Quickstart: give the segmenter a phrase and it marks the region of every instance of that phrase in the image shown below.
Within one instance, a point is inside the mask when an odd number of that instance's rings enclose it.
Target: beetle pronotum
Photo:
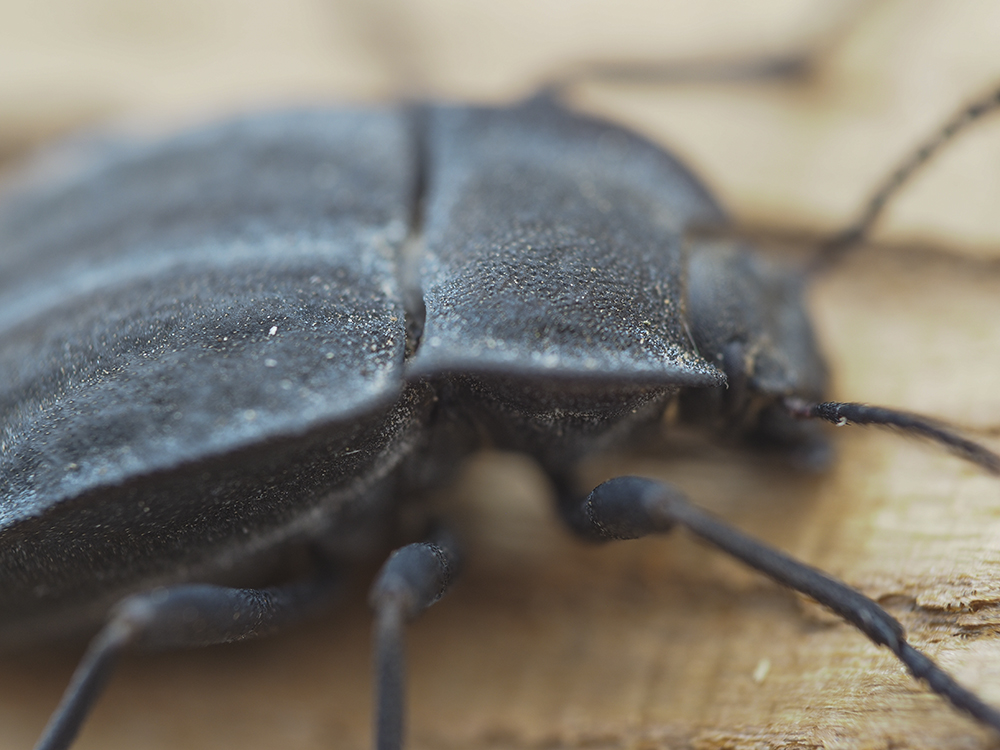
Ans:
[[[505,705],[502,699],[498,701],[495,697],[493,690],[502,691],[511,689],[509,682],[505,683],[502,673],[490,672],[498,684],[492,691],[487,685],[479,687],[484,691],[479,696],[471,695],[472,702],[481,704],[477,710],[481,712],[480,716],[484,715],[489,716],[491,711],[495,711],[501,718],[484,721],[486,729],[469,729],[474,722],[463,724],[462,717],[467,716],[471,709],[466,705],[464,710],[453,709],[449,711],[446,705],[439,703],[434,706],[433,699],[429,701],[431,705],[421,710],[419,702],[415,707],[415,711],[418,715],[414,721],[420,721],[419,715],[425,712],[448,718],[446,724],[450,725],[460,739],[454,741],[465,745],[463,732],[471,732],[471,741],[483,741],[483,737],[489,738],[491,734],[502,742],[508,742],[515,745],[520,744],[530,744],[534,737],[568,736],[572,742],[572,737],[591,738],[595,737],[599,738],[608,736],[600,734],[605,723],[604,715],[595,712],[602,711],[614,712],[608,707],[614,705],[599,675],[591,677],[586,682],[594,687],[588,689],[583,687],[584,679],[572,679],[567,676],[561,683],[558,679],[552,681],[556,684],[546,686],[545,693],[551,696],[549,699],[552,703],[545,703],[540,700],[537,707],[529,705],[535,701],[526,698],[515,699],[513,708],[509,702]],[[658,652],[660,648],[664,648],[663,643],[662,621],[658,619],[665,616],[661,610],[669,608],[662,599],[657,599],[658,605],[646,610],[646,616],[653,619],[649,629],[657,636],[655,640],[643,640],[640,631],[642,630],[641,626],[634,631],[630,629],[629,623],[618,624],[625,629],[615,629],[614,617],[609,623],[606,616],[602,618],[601,613],[609,601],[623,606],[621,597],[628,601],[630,595],[624,594],[616,597],[613,593],[602,588],[600,592],[606,604],[598,604],[595,599],[585,599],[592,604],[575,605],[585,610],[594,609],[599,610],[588,612],[592,618],[592,624],[587,626],[586,632],[577,633],[576,637],[585,644],[589,643],[588,638],[609,639],[603,643],[603,649],[606,654],[605,658],[613,663],[623,658],[613,650],[613,645],[622,645],[613,637],[608,636],[613,633],[619,633],[619,638],[632,637],[636,639],[633,643],[641,642],[645,648]],[[636,551],[620,553],[622,562],[618,563],[618,569],[622,571],[626,583],[631,579],[633,587],[637,578],[645,587],[662,585],[651,581],[670,577],[669,571],[660,569],[652,561],[657,555],[666,555],[668,560],[677,565],[677,559],[690,552],[690,550],[663,552],[655,552],[645,547],[646,551],[641,553]],[[734,511],[733,519],[741,523],[748,528],[759,531],[759,533],[772,533],[776,536],[769,537],[774,541],[797,550],[803,549],[807,544],[802,542],[781,538],[781,532],[766,528],[770,525],[764,521],[769,517],[757,515],[756,522],[752,516],[759,514],[775,513],[779,515],[790,512],[792,499],[802,502],[802,495],[809,495],[809,490],[800,484],[794,486],[793,490],[788,492],[796,498],[789,498],[789,504],[784,504],[779,501],[776,506],[781,510],[776,512],[773,508],[769,512],[763,501],[757,502],[751,499],[746,501],[747,510],[736,508],[726,509]],[[579,560],[590,560],[607,559],[607,552],[600,558],[589,552],[568,551],[563,546],[559,550],[564,550],[569,559],[561,561],[559,570],[563,572],[553,575],[553,581],[545,581],[545,563],[552,561],[545,555],[540,555],[544,560],[537,559],[533,562],[541,567],[543,580],[537,591],[540,597],[544,591],[554,591],[552,584],[559,583],[559,579],[570,575],[569,571],[581,564]],[[305,712],[307,707],[314,711],[321,711],[321,715],[330,715],[329,721],[336,727],[339,719],[331,714],[341,713],[319,708],[333,701],[329,694],[320,693],[319,697],[315,696],[308,699],[306,708],[298,709]],[[257,720],[249,725],[245,724],[239,728],[230,730],[228,727],[220,730],[220,736],[224,738],[232,738],[230,731],[237,732],[242,731],[250,735],[255,734],[260,723],[264,723],[263,720]],[[645,720],[648,725],[657,725],[657,708],[653,703],[659,704],[661,700],[652,697],[648,697],[641,702],[648,706],[648,715]],[[947,461],[935,462],[934,472],[929,472],[928,476],[939,477],[943,471],[945,476],[950,478],[955,475],[948,472],[953,470],[954,465]],[[315,669],[319,681],[325,681],[328,671],[336,671],[340,663],[340,658],[331,658],[331,663],[324,665],[324,670]],[[508,735],[503,734],[505,724],[517,723],[517,717],[528,717],[521,730],[524,734],[518,735],[516,729],[510,730]],[[947,278],[950,272],[945,272],[940,267],[933,273],[934,279],[939,285],[934,293],[941,294],[945,293],[940,287],[942,277]],[[711,588],[711,580],[719,580],[714,574],[705,576],[699,575],[695,578],[699,585]],[[778,666],[772,665],[770,674],[764,676],[761,685],[767,685],[769,681],[773,684],[779,672]],[[670,476],[676,481],[682,481],[679,475],[686,470],[672,462],[670,466]],[[852,460],[857,466],[856,457],[848,455],[843,457],[841,472],[851,471]],[[731,721],[728,731],[732,733],[738,732],[739,726],[746,726],[745,719],[740,718]],[[578,684],[576,695],[571,693],[566,698],[562,697],[561,689],[567,687],[566,683]],[[325,641],[330,637],[325,630],[318,630],[314,629],[309,632],[316,633],[312,642]],[[988,403],[989,394],[980,389],[976,391],[976,404]],[[499,617],[501,607],[486,603],[481,606],[485,606],[485,611]],[[879,400],[873,393],[859,390],[851,393],[860,397],[869,398],[873,401]],[[827,480],[827,487],[838,488],[844,480],[839,474],[837,478]],[[134,701],[140,705],[133,708],[137,708],[147,703],[147,699],[137,690],[135,690]],[[946,372],[937,378],[938,387],[946,387],[950,375]],[[571,584],[567,589],[563,589],[563,595],[572,602],[574,596],[582,596],[582,593],[574,594],[564,592],[574,590]],[[447,625],[445,627],[449,635],[458,635],[461,631],[463,626],[459,624],[448,630]],[[225,660],[231,657],[215,657],[199,654],[189,658],[200,660],[204,658]],[[424,736],[427,743],[432,745],[435,741],[436,735],[425,731]],[[545,651],[534,651],[529,648],[527,653],[535,655],[526,657],[529,661],[533,658],[545,658],[538,655]],[[460,654],[449,657],[449,660],[457,661],[468,655],[459,648]],[[904,453],[911,450],[918,456],[923,456],[919,449],[915,449],[905,446],[901,449]],[[781,613],[783,617],[791,617],[793,630],[796,625],[794,615],[786,611]],[[470,645],[481,645],[481,636],[475,636],[469,641]],[[178,690],[184,690],[187,681],[179,680],[174,686]],[[752,474],[757,474],[758,470],[750,469],[747,465],[736,471],[742,471]],[[764,472],[769,483],[774,481],[776,475],[772,472]],[[445,695],[454,697],[456,692],[462,691],[453,686]],[[433,679],[446,683],[449,677],[439,674]],[[128,720],[116,720],[115,723],[120,726],[129,727]],[[474,662],[468,663],[465,668],[473,672],[477,669]],[[570,662],[559,661],[556,657],[548,657],[567,668]],[[265,652],[272,651],[274,647],[263,645],[258,649]],[[689,490],[695,493],[692,488],[697,482],[691,481],[685,484]],[[641,729],[636,729],[634,724],[625,728],[641,734]],[[959,470],[957,474],[964,480],[968,480],[969,476]],[[669,697],[662,695],[662,703],[665,707],[669,702]],[[578,585],[590,589],[592,584],[588,582],[582,582]],[[680,597],[683,606],[691,606],[686,598]],[[702,736],[710,738],[714,735],[705,729]],[[702,593],[711,601],[712,595],[711,590]],[[851,356],[851,351],[847,351],[842,358],[850,360]],[[927,349],[934,349],[939,352],[944,350],[928,344]],[[545,724],[543,719],[547,716],[552,717],[551,723]],[[532,693],[530,687],[525,693],[537,697],[540,693]],[[661,679],[663,683],[672,682],[666,675]],[[902,678],[895,684],[903,686],[907,685]],[[241,696],[231,696],[230,700],[237,701],[241,700]],[[600,635],[597,631],[604,627],[606,635]],[[142,724],[142,718],[135,718],[131,721]],[[415,740],[421,742],[421,735],[418,730]],[[473,617],[472,622],[478,626],[481,621]],[[362,721],[361,733],[365,733],[367,729]],[[795,699],[794,695],[789,695],[788,700],[789,704]],[[726,591],[722,586],[716,589],[716,595],[721,591]],[[128,688],[120,688],[119,693],[129,692]],[[592,648],[585,646],[582,650],[590,653]],[[898,576],[903,580],[906,575],[906,570]],[[458,679],[455,683],[465,685],[469,684]],[[928,512],[929,498],[924,507],[925,512]],[[700,557],[699,559],[703,565],[708,558]],[[342,656],[347,654],[349,650],[337,652]],[[894,668],[888,667],[890,675],[895,673]],[[627,708],[636,704],[625,701]],[[763,661],[759,658],[754,662],[754,666]],[[841,303],[843,303],[844,293],[840,291]],[[673,666],[663,667],[669,671],[673,671]],[[826,499],[820,502],[821,507],[825,507]],[[291,680],[297,680],[299,675],[292,675]],[[745,580],[737,573],[736,578],[741,581]],[[490,600],[490,597],[483,594],[477,595]],[[623,582],[618,581],[614,587],[620,590],[618,586]],[[743,484],[734,478],[733,484]],[[306,721],[305,726],[317,726]],[[567,706],[564,710],[560,711],[558,706]],[[921,404],[915,403],[910,405],[916,408]],[[879,438],[873,438],[876,443],[881,442]],[[532,618],[532,621],[539,619],[542,615]],[[838,493],[828,489],[823,492]],[[674,541],[670,546],[676,546],[678,542]],[[615,563],[611,562],[611,568],[615,569]],[[854,634],[849,634],[847,638],[854,638]],[[874,674],[876,670],[872,669],[868,674]],[[521,595],[513,595],[513,598],[518,599]],[[185,661],[190,657],[183,657],[181,662]],[[152,703],[156,699],[150,698],[148,702]],[[736,504],[740,501],[725,501]],[[744,611],[740,616],[748,617]],[[748,623],[747,628],[752,629],[752,625]],[[440,631],[436,637],[442,638]],[[317,740],[317,744],[323,744],[321,740]],[[610,559],[615,560],[613,552]],[[697,563],[692,565],[692,570],[696,567]],[[455,645],[455,638],[450,641]],[[588,725],[588,718],[593,721]],[[585,664],[583,668],[586,672],[587,668]],[[633,687],[633,691],[641,688]],[[531,720],[535,722],[533,729]],[[797,548],[796,544],[804,545]],[[956,272],[960,278],[961,272]],[[752,491],[746,495],[753,495]],[[494,663],[488,660],[487,664]],[[509,706],[506,710],[503,705]],[[313,731],[322,732],[322,729]],[[680,564],[683,569],[685,564]],[[108,703],[112,700],[109,696]],[[515,717],[512,722],[510,717]],[[811,505],[807,501],[806,506]],[[819,562],[815,558],[809,558]],[[685,580],[682,574],[681,580]],[[754,681],[752,685],[758,685]],[[688,687],[693,683],[687,683]],[[865,687],[871,687],[870,683]],[[439,697],[439,701],[445,700]],[[737,703],[742,699],[736,699]],[[921,706],[927,705],[921,702]],[[724,507],[719,505],[720,510]],[[948,724],[949,728],[954,725]],[[967,370],[972,368],[966,366]],[[754,524],[759,523],[759,527]],[[797,529],[798,533],[802,529]],[[755,588],[751,584],[751,589]],[[465,627],[469,627],[467,622]],[[758,692],[762,688],[757,688]],[[639,722],[640,727],[643,722]],[[532,674],[529,670],[528,675]],[[444,735],[446,741],[447,735]],[[597,650],[596,646],[593,650]],[[739,673],[739,669],[735,670]],[[724,732],[728,730],[720,730]]]

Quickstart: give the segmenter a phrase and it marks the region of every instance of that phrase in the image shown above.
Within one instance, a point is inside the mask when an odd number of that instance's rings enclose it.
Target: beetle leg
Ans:
[[[128,648],[166,649],[240,641],[268,633],[291,621],[324,607],[338,588],[333,577],[325,571],[319,575],[287,585],[264,589],[241,589],[205,584],[183,584],[127,597],[115,607],[107,623],[91,642],[59,704],[49,721],[35,750],[64,750],[71,745],[107,682],[122,652]]]
[[[454,539],[441,533],[431,541],[407,545],[395,551],[384,564],[371,590],[370,601],[375,612],[374,653],[376,704],[375,733],[377,750],[400,750],[403,744],[405,658],[404,649],[404,625],[443,596],[453,581],[459,565],[459,559]]]
[[[925,681],[933,691],[978,720],[1000,732],[1000,712],[960,685],[928,657],[907,643],[902,625],[874,601],[842,582],[743,533],[690,504],[678,489],[666,483],[627,475],[600,484],[586,499],[561,502],[563,515],[575,532],[595,541],[630,539],[671,530],[676,525],[681,525],[706,542],[757,570],[776,582],[817,601],[859,629],[875,643],[890,649],[916,678]]]
[[[594,82],[633,85],[639,84],[668,85],[755,83],[774,81],[801,81],[813,73],[816,61],[815,55],[807,51],[796,50],[783,54],[744,57],[700,58],[683,60],[623,62],[600,61],[588,62],[573,68],[546,84],[542,91],[548,96],[559,96],[576,84]]]

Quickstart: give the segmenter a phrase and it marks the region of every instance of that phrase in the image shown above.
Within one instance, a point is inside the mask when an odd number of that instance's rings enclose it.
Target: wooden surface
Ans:
[[[412,748],[538,748],[995,747],[997,740],[914,683],[891,658],[842,624],[681,536],[591,549],[572,540],[551,516],[547,486],[528,460],[493,455],[474,462],[455,488],[441,495],[466,534],[471,560],[460,587],[412,628]],[[816,230],[843,221],[892,162],[956,106],[1000,78],[1000,55],[991,36],[1000,23],[994,3],[885,2],[871,5],[826,57],[814,82],[797,86],[580,88],[577,101],[677,146],[743,219]],[[700,504],[877,597],[905,624],[912,640],[994,704],[1000,705],[1000,483],[940,452],[892,435],[854,429],[835,432],[841,460],[823,477],[799,476],[756,456],[673,441],[660,458],[611,457],[587,467],[590,482],[628,470],[680,484]],[[30,7],[7,0],[0,5],[0,148],[6,154],[95,115],[137,118],[156,127],[256,103],[377,98],[392,92],[361,3],[56,1]],[[1000,448],[1000,118],[995,117],[941,158],[895,207],[878,237],[896,246],[861,253],[817,283],[812,302],[840,397],[923,411],[979,428]],[[369,746],[368,620],[361,581],[338,614],[248,646],[129,658],[79,741],[78,748],[361,748]],[[837,14],[824,2],[754,3],[752,13],[707,4],[539,2],[481,4],[401,0],[395,6],[411,33],[430,91],[441,97],[499,99],[524,93],[559,65],[573,60],[796,48]],[[0,665],[0,748],[30,748],[67,680],[78,653],[50,648],[6,657]]]

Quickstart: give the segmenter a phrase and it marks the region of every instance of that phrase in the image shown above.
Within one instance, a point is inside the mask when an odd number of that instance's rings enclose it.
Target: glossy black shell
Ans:
[[[570,113],[539,98],[512,108],[431,107],[414,111],[301,111],[241,118],[158,142],[106,147],[31,188],[12,191],[0,205],[0,638],[9,642],[71,629],[94,620],[126,593],[173,581],[215,577],[303,539],[366,540],[393,516],[392,506],[413,489],[444,480],[455,463],[482,441],[530,452],[556,477],[568,473],[579,459],[657,418],[678,390],[724,387],[719,351],[698,351],[725,339],[730,323],[691,329],[684,230],[690,222],[722,221],[721,211],[691,174],[660,148],[620,128]],[[722,262],[717,286],[756,293],[757,270],[737,279]],[[782,282],[795,309],[785,316],[804,321],[794,281]],[[808,365],[809,387],[822,380],[821,367]],[[775,390],[803,389],[791,380]]]

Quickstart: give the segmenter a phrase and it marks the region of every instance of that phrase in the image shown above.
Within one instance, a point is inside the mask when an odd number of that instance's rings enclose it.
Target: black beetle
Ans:
[[[157,647],[243,639],[324,602],[332,589],[326,565],[386,536],[400,502],[446,480],[469,450],[485,444],[534,455],[553,482],[567,523],[587,538],[624,539],[681,526],[836,610],[961,707],[997,728],[1000,718],[901,640],[900,626],[872,601],[710,519],[662,483],[621,478],[582,495],[573,474],[581,459],[612,444],[627,444],[671,407],[685,420],[796,452],[803,460],[822,463],[826,442],[803,415],[918,426],[996,471],[997,458],[905,414],[809,407],[826,389],[826,374],[801,303],[802,271],[766,260],[736,240],[687,240],[688,226],[725,223],[721,210],[687,171],[661,149],[619,128],[574,115],[542,96],[510,108],[422,107],[407,111],[305,111],[245,118],[146,147],[103,152],[68,178],[10,199],[0,217],[3,443],[0,569],[4,583],[1,625],[5,642],[63,634],[92,624],[120,602],[69,695],[87,705],[106,676],[104,663],[130,642]],[[438,537],[394,556],[373,593],[378,612],[380,747],[399,747],[400,625],[443,593],[455,566],[453,544]],[[305,582],[247,594],[182,584],[244,576],[301,547],[317,558]],[[70,703],[43,746],[65,747],[85,710]]]
[[[283,331],[276,331],[275,334],[281,333]],[[271,328],[267,328],[269,334],[270,332]],[[457,452],[456,454],[453,455],[457,455]],[[265,365],[266,367],[266,362]],[[277,361],[276,359],[275,361]],[[451,455],[450,453],[449,455]]]

